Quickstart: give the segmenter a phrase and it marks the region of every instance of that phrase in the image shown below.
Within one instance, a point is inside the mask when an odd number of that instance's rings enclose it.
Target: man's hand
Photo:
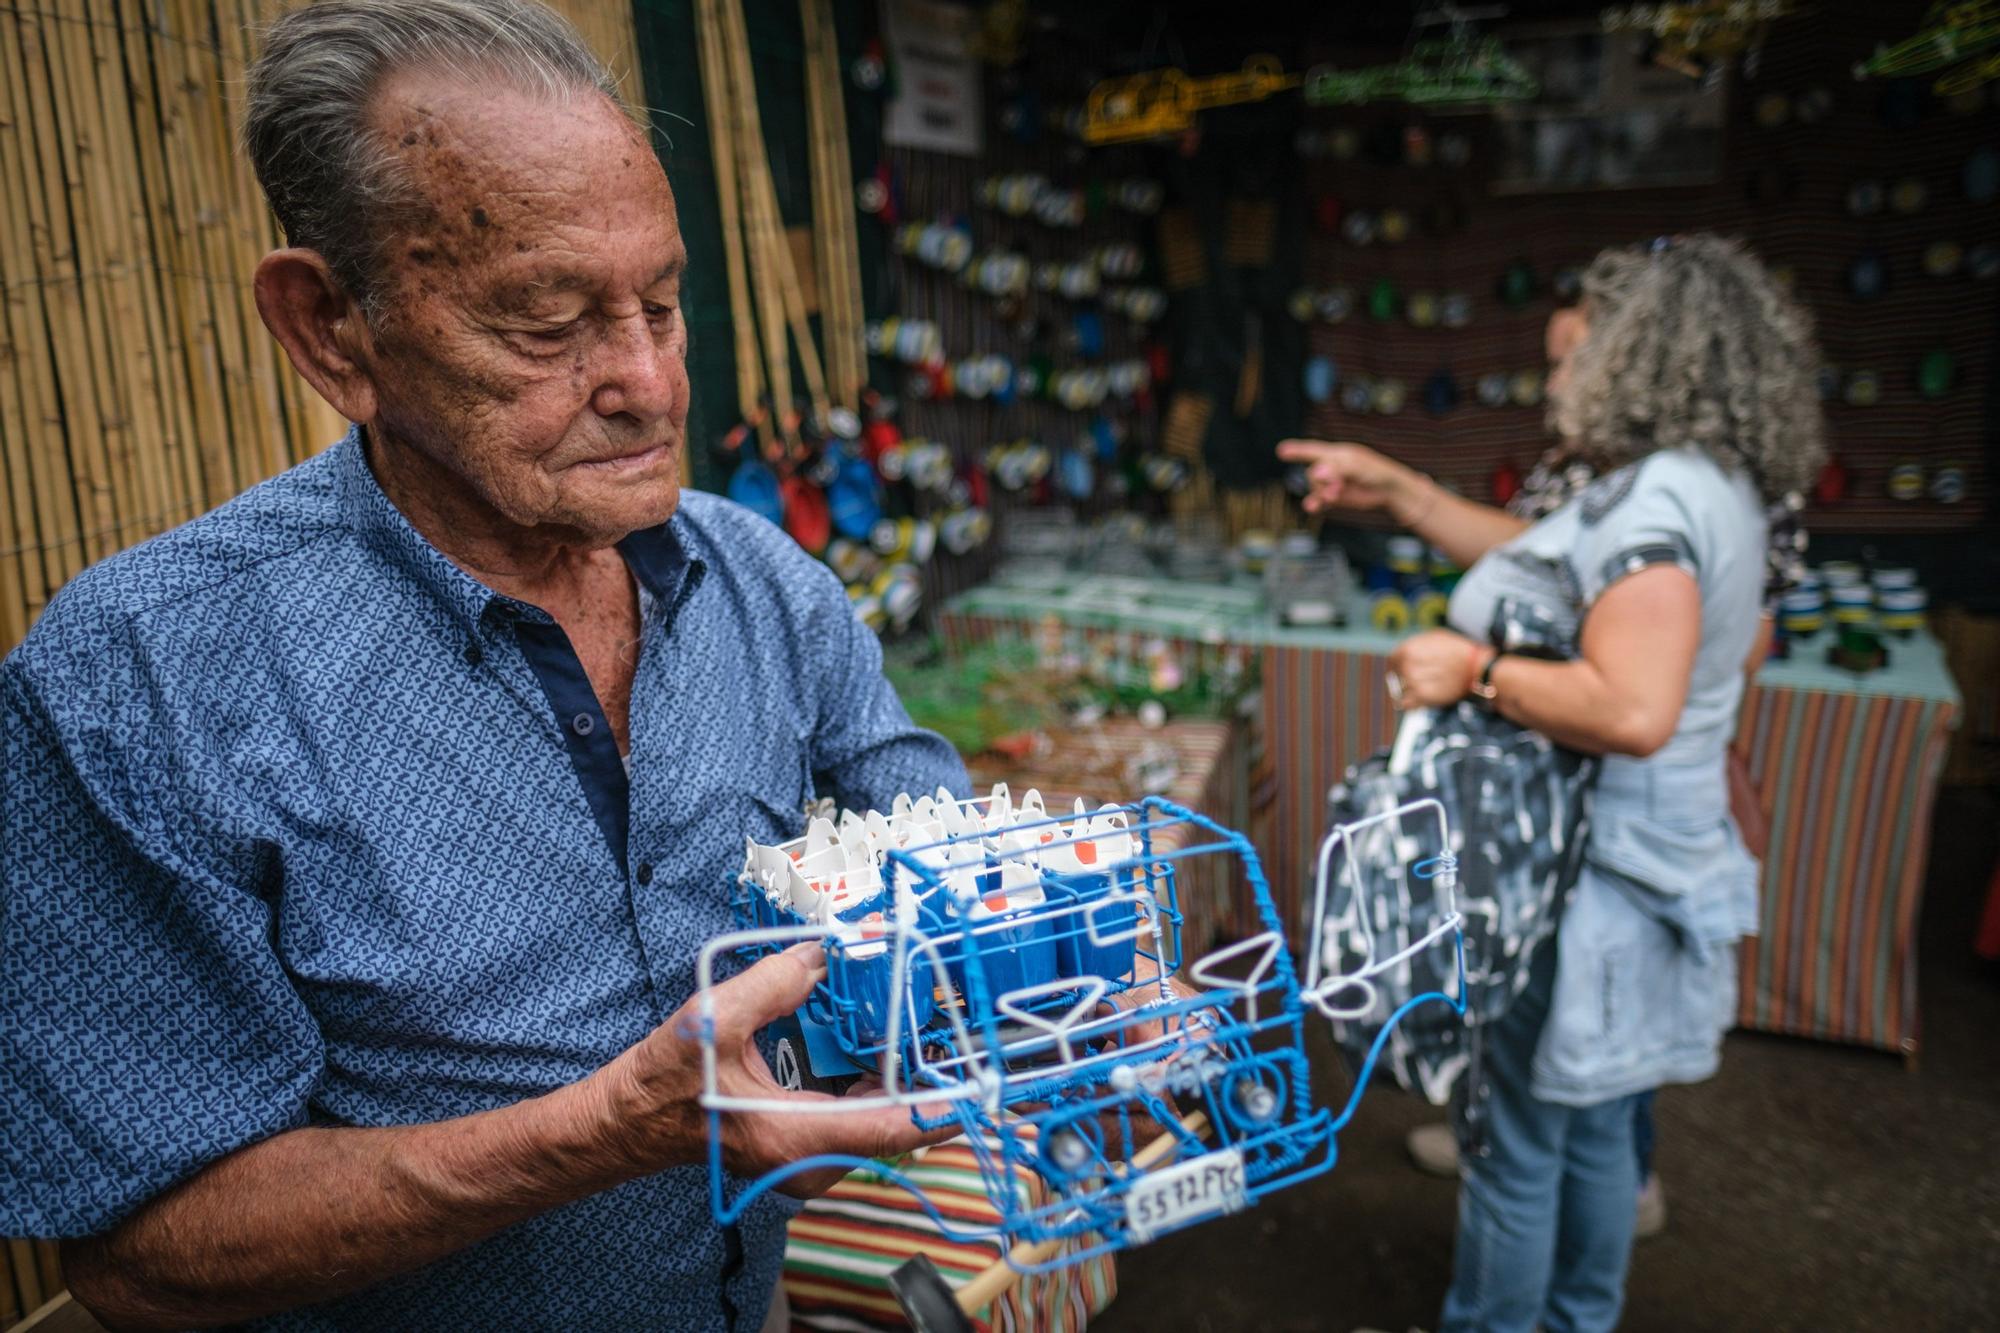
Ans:
[[[609,1142],[641,1172],[706,1158],[707,1117],[698,1100],[703,1086],[697,998],[691,998],[680,1010],[592,1079],[600,1083]],[[778,1085],[754,1040],[759,1029],[796,1011],[827,973],[820,944],[809,941],[762,961],[714,988],[717,1090],[726,1096],[768,1098],[823,1105],[841,1100],[821,1093],[788,1091]],[[956,1127],[927,1132],[914,1127],[907,1107],[891,1106],[835,1112],[725,1112],[722,1119],[724,1163],[734,1172],[750,1178],[817,1154],[837,1154],[868,1158],[891,1157],[956,1136]],[[826,1191],[846,1173],[842,1168],[793,1175],[778,1188],[803,1198]],[[857,1099],[882,1091],[878,1082],[865,1078],[847,1094]]]

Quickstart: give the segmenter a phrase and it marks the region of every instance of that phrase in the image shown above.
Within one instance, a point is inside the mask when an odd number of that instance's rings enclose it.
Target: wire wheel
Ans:
[[[772,1064],[773,1074],[780,1087],[788,1091],[802,1091],[805,1084],[804,1069],[793,1036],[779,1037],[775,1047]]]

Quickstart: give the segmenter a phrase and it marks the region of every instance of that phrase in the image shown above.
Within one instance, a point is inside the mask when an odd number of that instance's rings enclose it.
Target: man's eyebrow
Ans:
[[[507,286],[504,294],[511,299],[530,300],[547,294],[582,290],[595,285],[596,279],[590,275],[573,271],[557,271],[541,270],[529,274]]]
[[[536,270],[507,285],[502,294],[502,300],[523,304],[551,294],[592,289],[601,280],[599,276],[574,270]],[[650,287],[671,279],[678,279],[687,267],[687,256],[683,253],[667,261],[645,285]]]

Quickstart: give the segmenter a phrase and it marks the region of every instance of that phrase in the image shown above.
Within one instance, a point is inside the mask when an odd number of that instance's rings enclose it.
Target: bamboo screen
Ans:
[[[258,258],[281,239],[234,138],[242,77],[259,26],[289,6],[265,0],[0,0],[0,653],[17,643],[49,598],[80,568],[198,514],[332,442],[345,425],[292,371],[256,314],[249,283]],[[554,0],[620,79],[629,104],[643,106],[630,8],[626,0]],[[13,1240],[0,1244],[0,1329],[61,1291],[53,1244]]]
[[[0,653],[16,644],[50,596],[86,564],[195,516],[336,439],[345,423],[292,372],[255,312],[249,283],[256,261],[280,238],[234,137],[243,72],[260,25],[288,6],[269,0],[0,0],[0,503]],[[630,102],[642,106],[630,6],[623,0],[559,0],[556,4],[621,76]]]

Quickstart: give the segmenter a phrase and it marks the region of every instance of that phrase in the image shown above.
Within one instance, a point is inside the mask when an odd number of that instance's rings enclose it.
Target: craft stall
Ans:
[[[1557,453],[1564,328],[1589,316],[1586,275],[1610,247],[1655,257],[1703,232],[1741,238],[1818,352],[1810,392],[1826,443],[1808,478],[1767,496],[1769,652],[1750,664],[1732,745],[1768,834],[1739,965],[1738,1027],[1893,1053],[1914,1067],[1922,1050],[1918,947],[1941,784],[2000,775],[2000,521],[1993,470],[2000,461],[2000,15],[1991,3],[1886,6],[1861,0],[1325,7],[916,0],[572,0],[562,5],[617,68],[670,178],[688,259],[686,481],[759,515],[838,580],[910,715],[964,756],[973,795],[912,791],[874,810],[809,805],[790,842],[749,842],[728,894],[734,929],[699,946],[712,1209],[719,1226],[813,1166],[850,1172],[791,1221],[783,1279],[795,1328],[1082,1329],[1114,1301],[1118,1253],[1329,1172],[1371,1076],[1421,1083],[1419,1045],[1480,1020],[1501,942],[1459,908],[1460,864],[1445,802],[1419,798],[1357,814],[1358,771],[1400,765],[1397,646],[1445,624],[1467,569],[1374,504],[1336,502],[1282,441],[1362,445],[1431,498],[1553,516],[1601,481],[1582,452]],[[220,5],[184,0],[169,19],[0,12],[0,55],[17,115],[0,117],[0,342],[0,650],[11,647],[77,570],[314,453],[339,427],[255,334],[247,274],[277,233],[228,141],[222,87],[239,82],[253,45]],[[829,971],[766,1035],[784,1090],[843,1090],[886,1070],[866,1101],[958,1138],[903,1158],[788,1161],[747,1182],[723,1169],[721,1115],[795,1108],[716,1086],[712,993],[727,973],[804,938],[823,942]],[[54,1248],[11,1241],[0,1326],[60,1288]],[[1538,556],[1573,614],[1569,643],[1516,655],[1573,658],[1597,570]],[[1508,639],[1498,609],[1462,704],[1479,708]],[[1655,541],[1641,563],[1698,562]]]

